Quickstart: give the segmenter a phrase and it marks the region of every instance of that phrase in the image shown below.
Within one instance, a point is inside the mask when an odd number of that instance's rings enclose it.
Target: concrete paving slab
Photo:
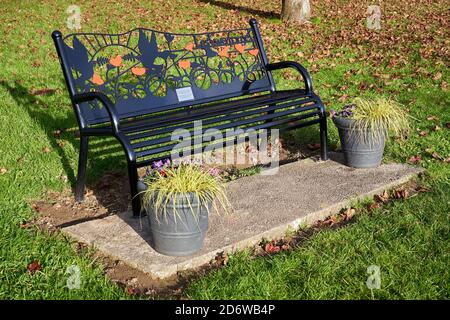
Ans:
[[[283,236],[288,229],[312,224],[347,206],[350,201],[370,196],[406,182],[423,169],[403,164],[386,164],[374,169],[355,169],[344,166],[340,154],[332,153],[332,161],[320,162],[308,159],[280,166],[278,173],[270,176],[258,175],[243,178],[229,183],[227,191],[235,213],[226,216],[211,213],[210,224],[203,250],[195,255],[187,257],[171,257],[162,255],[154,251],[150,245],[149,228],[146,218],[136,219],[128,212],[82,223],[63,228],[63,231],[81,242],[92,245],[104,253],[154,277],[165,278],[175,274],[179,271],[197,267],[209,262],[218,252],[239,250],[256,244],[263,238],[274,238]]]

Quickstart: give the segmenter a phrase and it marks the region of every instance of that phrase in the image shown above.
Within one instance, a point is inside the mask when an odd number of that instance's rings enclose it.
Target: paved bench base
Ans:
[[[150,247],[148,220],[133,218],[130,212],[90,221],[64,228],[63,231],[81,242],[93,245],[102,252],[150,275],[159,278],[166,278],[182,270],[198,267],[209,262],[218,252],[242,249],[256,244],[263,238],[274,238],[282,236],[289,229],[312,224],[345,207],[353,200],[370,196],[405,182],[422,170],[403,164],[387,164],[374,169],[353,169],[340,164],[340,154],[332,154],[332,160],[325,162],[316,162],[310,159],[299,161],[281,166],[278,173],[270,176],[258,175],[239,179],[230,183],[228,189],[230,200],[235,210],[232,215],[226,216],[211,215],[209,229],[203,250],[194,256],[186,257],[170,257],[159,254]]]

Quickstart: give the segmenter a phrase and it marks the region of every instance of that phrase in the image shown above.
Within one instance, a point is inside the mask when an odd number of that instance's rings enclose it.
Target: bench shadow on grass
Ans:
[[[112,193],[128,194],[129,187],[126,172],[125,158],[121,147],[113,138],[97,137],[90,137],[87,173],[87,189],[90,189],[100,205],[112,212],[118,212],[123,211],[123,204],[114,205],[119,201],[114,201],[114,198],[123,198]],[[70,143],[78,156],[79,150],[78,126],[75,121],[75,117],[71,108],[67,110],[67,114],[72,114],[72,117],[68,116],[64,118],[60,116],[62,113],[53,114],[46,106],[46,102],[40,96],[31,94],[31,90],[18,83],[11,84],[5,81],[1,81],[0,85],[8,91],[18,105],[28,112],[29,116],[37,122],[43,132],[47,135],[51,150],[58,154],[63,169],[71,186],[73,193],[76,182],[76,172],[77,168],[72,166],[73,160],[60,145],[61,142]],[[55,92],[47,92],[46,97],[55,94]],[[61,130],[61,134],[55,134],[55,130]],[[75,159],[76,164],[79,159]],[[110,186],[113,190],[109,190]]]
[[[12,86],[5,81],[1,81],[0,85],[4,87],[10,94],[18,105],[28,112],[31,118],[37,121],[41,128],[41,130],[45,132],[49,139],[52,150],[56,150],[61,160],[61,163],[69,181],[74,185],[76,180],[73,170],[71,167],[69,158],[58,144],[58,142],[54,135],[55,129],[51,126],[51,122],[55,124],[56,120],[51,113],[42,109],[45,104],[41,99],[29,93],[31,91],[18,83],[16,83]],[[74,138],[68,141],[75,147],[76,145]]]
[[[258,17],[271,19],[272,18],[280,19],[281,18],[281,14],[276,12],[266,11],[249,7],[245,7],[240,5],[238,5],[224,1],[206,0],[198,0],[196,1],[212,5],[228,10],[236,10],[240,12],[244,12]]]

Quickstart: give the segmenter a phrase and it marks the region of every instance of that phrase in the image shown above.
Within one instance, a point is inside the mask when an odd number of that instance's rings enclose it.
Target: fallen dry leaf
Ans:
[[[35,272],[40,270],[41,268],[40,262],[36,260],[32,262],[27,266],[28,273],[29,271],[32,274],[36,273]]]
[[[8,172],[8,170],[7,169],[2,167],[1,169],[0,167],[0,174],[4,174]]]
[[[428,135],[428,132],[427,132],[423,130],[422,130],[418,132],[419,135],[423,137]]]
[[[368,85],[364,82],[360,82],[358,88],[360,90],[366,90],[367,86]]]
[[[349,220],[355,215],[356,211],[354,208],[348,208],[342,215],[344,221],[348,221]]]
[[[419,163],[421,161],[421,157],[419,155],[415,155],[415,156],[410,157],[408,161],[409,162],[413,164]]]
[[[330,216],[326,219],[325,220],[320,222],[321,225],[326,226],[330,226],[330,227],[337,223],[338,221],[338,219],[336,215],[332,215]]]
[[[53,132],[53,136],[57,139],[59,139],[61,135],[62,131],[63,130],[58,129]]]
[[[29,223],[25,222],[21,222],[19,226],[21,229],[28,229],[31,225]]]
[[[386,190],[380,195],[374,195],[374,200],[377,202],[386,204],[389,200],[389,195],[387,191]]]
[[[436,152],[433,152],[431,155],[434,159],[440,160],[444,159]]]
[[[439,118],[437,116],[433,115],[429,116],[426,118],[428,121],[439,121]]]
[[[182,288],[175,288],[177,289],[173,289],[172,292],[173,295],[178,296],[176,295],[181,295],[182,291]]]
[[[408,190],[404,189],[399,189],[394,191],[394,197],[397,199],[404,199],[408,198],[409,194]]]
[[[442,73],[441,72],[437,72],[435,76],[434,75],[433,80],[435,80],[436,81],[441,79],[442,77]]]
[[[435,125],[432,129],[433,131],[437,131],[441,130],[441,127],[439,125]]]
[[[380,203],[376,202],[374,202],[372,203],[368,205],[367,204],[367,208],[370,212],[371,211],[373,210],[381,207]]]
[[[267,243],[264,248],[266,253],[273,254],[277,253],[282,249],[278,246],[274,245],[271,243]]]
[[[57,89],[44,88],[42,89],[40,89],[32,90],[31,94],[36,96],[37,95],[45,95],[54,93],[56,90]]]
[[[427,188],[422,186],[418,186],[415,190],[418,192],[422,193],[423,192],[428,192],[431,190]]]
[[[36,60],[32,62],[32,66],[36,68],[42,66],[42,62],[38,60]]]
[[[42,152],[46,153],[50,153],[51,152],[51,148],[47,147],[43,147],[42,150]]]
[[[227,253],[223,251],[218,253],[217,253],[215,258],[215,262],[217,266],[226,266],[228,264],[229,258]]]
[[[340,97],[338,99],[339,102],[345,102],[348,98],[349,97],[348,94],[345,94]]]
[[[32,205],[32,209],[37,212],[41,211],[40,210],[40,208],[38,204],[34,203]]]

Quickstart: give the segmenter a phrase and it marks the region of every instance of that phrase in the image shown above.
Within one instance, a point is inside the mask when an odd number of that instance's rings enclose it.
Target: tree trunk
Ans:
[[[294,22],[303,23],[308,22],[311,16],[311,10],[309,0],[282,0],[282,20],[289,22]]]

